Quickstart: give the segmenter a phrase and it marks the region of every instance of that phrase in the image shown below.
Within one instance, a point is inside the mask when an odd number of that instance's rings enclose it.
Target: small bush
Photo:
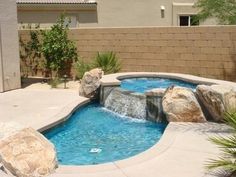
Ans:
[[[54,78],[49,81],[49,85],[51,85],[51,88],[57,88],[58,86],[61,82],[61,80],[57,77]]]
[[[104,72],[106,74],[116,73],[116,72],[120,71],[121,67],[120,63],[118,59],[114,53],[112,52],[100,53],[98,52],[96,57],[91,63],[87,62],[86,62],[81,59],[74,64],[74,68],[76,73],[76,78],[81,80],[85,72],[89,71],[94,68],[101,68]]]
[[[93,67],[96,68],[101,68],[104,72],[106,74],[116,73],[120,71],[121,67],[121,65],[117,57],[116,58],[116,54],[112,52],[108,52],[102,53],[98,52],[96,57],[93,63]]]
[[[87,63],[82,60],[77,61],[74,65],[74,66],[76,73],[76,78],[78,79],[82,79],[83,76],[85,72],[86,72],[92,69],[92,67],[90,63]]]

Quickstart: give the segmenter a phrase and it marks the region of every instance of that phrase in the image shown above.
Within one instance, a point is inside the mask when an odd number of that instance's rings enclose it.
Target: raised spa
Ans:
[[[98,104],[90,104],[80,108],[65,122],[55,127],[44,133],[44,134],[56,147],[59,163],[65,165],[87,165],[104,163],[124,159],[140,153],[146,150],[158,142],[167,124],[149,122],[149,121],[134,119],[116,114],[106,109]]]
[[[139,78],[134,78],[122,79],[121,82],[121,88],[125,90],[134,91],[134,92],[143,93],[149,90],[156,88],[168,88],[168,87],[173,85],[178,86],[185,87],[189,88],[194,89],[197,87],[197,84],[192,83],[183,81],[182,80],[174,79],[163,78],[155,77],[143,77]]]

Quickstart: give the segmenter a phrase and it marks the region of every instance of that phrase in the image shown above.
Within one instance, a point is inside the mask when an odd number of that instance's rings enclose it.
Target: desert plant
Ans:
[[[75,46],[74,42],[68,39],[69,22],[65,22],[65,16],[61,15],[56,24],[53,25],[50,30],[48,30],[42,31],[42,52],[46,60],[46,68],[56,74],[55,75],[54,77],[60,77],[65,74],[69,75],[67,74],[69,73],[64,73],[66,69],[69,70],[67,67],[77,60],[77,50]]]
[[[211,170],[214,169],[221,171],[219,172],[224,172],[229,177],[235,177],[236,175],[236,112],[229,113],[229,112],[225,114],[225,121],[231,128],[232,126],[232,135],[227,137],[211,137],[210,140],[212,142],[218,146],[221,150],[222,152],[222,156],[221,156],[217,159],[211,159],[207,165],[207,168]]]
[[[77,61],[74,65],[75,70],[76,74],[76,78],[78,79],[82,79],[83,76],[85,72],[86,72],[92,69],[92,67],[90,63],[86,62],[81,59]]]
[[[105,74],[115,73],[120,71],[121,67],[121,65],[115,53],[111,52],[107,52],[103,53],[98,52],[96,57],[93,63],[93,67],[97,67],[102,69],[103,70]]]
[[[21,64],[21,69],[24,77],[27,77],[31,72],[31,76],[32,75],[36,74],[38,69],[41,69],[42,64],[43,66],[44,61],[41,57],[41,44],[39,38],[40,33],[38,29],[39,27],[39,25],[33,28],[32,28],[30,24],[28,24],[28,28],[30,31],[30,40],[26,42],[20,37],[19,41],[20,47],[20,52]]]
[[[56,78],[52,78],[49,82],[49,86],[50,84],[51,88],[57,88],[60,83],[61,83],[61,81],[58,77],[54,77]]]

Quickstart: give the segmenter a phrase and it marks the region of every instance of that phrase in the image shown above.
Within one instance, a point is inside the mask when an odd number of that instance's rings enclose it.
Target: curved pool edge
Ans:
[[[138,77],[161,77],[165,78],[176,79],[188,82],[203,84],[208,84],[206,85],[213,84],[221,84],[225,85],[236,86],[236,83],[230,81],[226,81],[214,79],[206,78],[192,75],[186,74],[173,73],[157,72],[125,72],[121,73],[118,73],[106,75],[105,74],[101,80],[101,86],[118,86],[122,83],[121,82],[119,79],[133,78]]]
[[[37,127],[34,127],[37,131],[42,132],[54,127],[63,122],[67,120],[76,110],[77,109],[82,106],[90,102],[90,99],[83,97],[79,97],[78,99],[74,101],[62,108],[60,112],[59,112],[49,119],[47,123],[43,122],[43,123],[37,125]]]

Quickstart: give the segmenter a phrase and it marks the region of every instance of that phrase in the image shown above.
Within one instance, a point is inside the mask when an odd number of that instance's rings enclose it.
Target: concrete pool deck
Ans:
[[[213,177],[214,175],[207,173],[207,172],[204,166],[209,158],[215,158],[219,155],[219,151],[217,147],[208,141],[209,136],[222,135],[227,135],[229,131],[228,127],[222,124],[209,123],[170,123],[166,129],[164,134],[160,141],[150,149],[136,156],[123,160],[99,165],[87,166],[62,166],[60,165],[55,174],[49,175],[53,177]],[[46,89],[26,88],[28,89],[20,89],[3,93],[0,93],[0,122],[14,121],[18,122],[26,126],[30,126],[40,131],[44,130],[53,125],[59,121],[63,121],[67,115],[71,113],[79,105],[88,102],[89,100],[78,95],[78,91],[76,90]]]

